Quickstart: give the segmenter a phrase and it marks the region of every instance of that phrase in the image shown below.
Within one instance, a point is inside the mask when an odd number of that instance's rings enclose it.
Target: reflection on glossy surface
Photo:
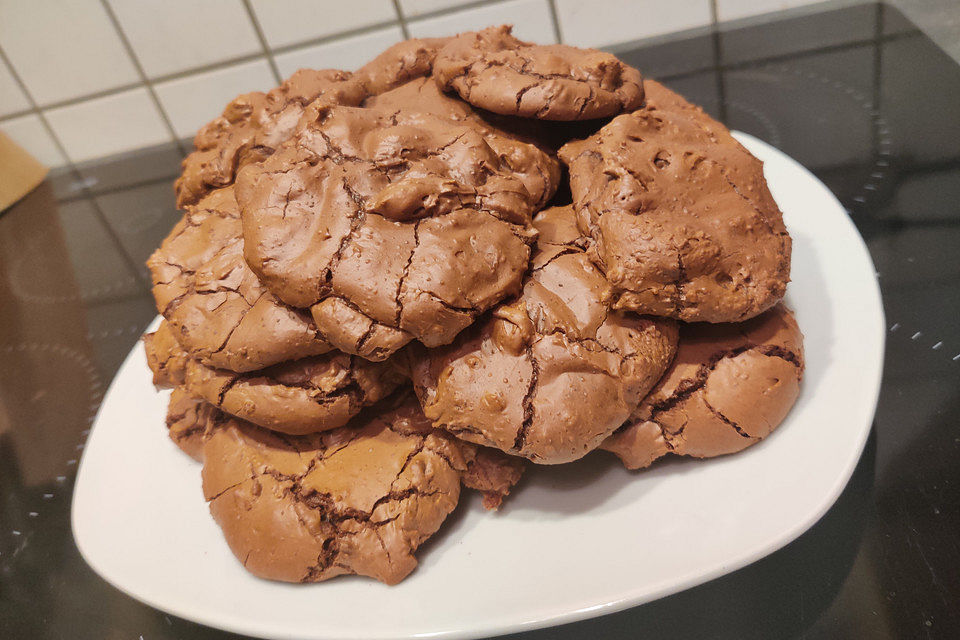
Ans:
[[[960,118],[960,67],[889,7],[868,4],[618,52],[649,75],[661,79],[731,125],[772,143],[805,164],[837,194],[866,238],[880,276],[889,328],[884,384],[872,438],[846,492],[820,523],[788,547],[742,570],[675,596],[607,617],[525,635],[530,638],[606,637],[841,638],[960,637],[960,470],[960,257]],[[155,312],[143,262],[177,219],[171,185],[180,160],[172,146],[86,167],[54,177],[0,217],[0,638],[228,638],[233,636],[173,618],[129,599],[99,579],[81,560],[70,535],[69,506],[76,465],[89,424],[109,380]]]

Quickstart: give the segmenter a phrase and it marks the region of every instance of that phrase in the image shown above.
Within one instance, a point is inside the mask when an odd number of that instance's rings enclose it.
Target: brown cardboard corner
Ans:
[[[48,172],[48,169],[0,131],[0,211],[5,210],[23,197],[41,183]]]

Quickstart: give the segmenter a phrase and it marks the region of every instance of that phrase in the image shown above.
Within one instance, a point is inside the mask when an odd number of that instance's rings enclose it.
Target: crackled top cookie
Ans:
[[[761,163],[729,135],[728,131],[698,108],[654,81],[645,81],[647,104],[642,109],[617,117],[589,139],[567,143],[559,154],[570,170],[570,185],[581,229],[592,237],[597,259],[617,294],[617,307],[690,321],[733,322],[756,316],[781,300],[789,279],[791,244],[780,213],[766,186]]]
[[[622,424],[671,362],[678,332],[672,320],[646,318],[610,309],[610,287],[585,254],[569,207],[554,207],[539,214],[535,221],[541,238],[520,298],[495,307],[491,316],[449,346],[417,353],[411,357],[414,384],[425,413],[435,425],[467,440],[546,464],[567,462],[582,457]]]
[[[674,362],[654,389],[642,402],[626,424],[603,443],[601,447],[616,454],[629,469],[643,468],[667,453],[704,458],[737,452],[765,437],[780,424],[796,400],[804,367],[802,335],[791,312],[781,304],[759,316],[739,324],[681,324],[679,345]]]
[[[437,530],[458,502],[464,461],[453,438],[432,429],[425,430],[407,414],[420,410],[414,406],[362,417],[348,427],[312,436],[282,437],[238,420],[231,420],[213,433],[204,445],[203,489],[214,518],[220,526],[232,551],[248,571],[263,578],[293,582],[318,582],[343,574],[358,574],[396,585],[416,567],[415,550]]]
[[[430,113],[391,107],[335,107],[318,111],[317,116],[262,164],[246,167],[238,177],[237,192],[242,211],[246,260],[268,288],[290,306],[312,307],[315,322],[328,341],[340,350],[378,361],[415,338],[430,346],[448,343],[480,313],[519,289],[532,241],[531,216],[556,188],[555,182],[532,194],[525,174],[547,174],[554,161],[535,147],[465,121],[457,121]]]
[[[144,346],[148,365],[153,374],[153,382],[155,386],[163,388],[173,387],[183,383],[188,355],[179,344],[168,322],[164,319],[156,331],[143,336]]]
[[[363,409],[390,394],[401,381],[402,376],[390,362],[370,362],[358,357],[336,352],[283,363],[254,372],[240,373],[208,367],[195,360],[187,362],[185,385],[189,393],[214,405],[226,412],[263,427],[288,434],[306,434],[340,427]]]
[[[549,120],[570,121],[605,117],[639,108],[643,103],[644,91],[640,72],[608,53],[564,45],[537,45],[519,40],[512,35],[509,25],[460,34],[441,49],[434,64],[433,74],[438,84],[445,90],[454,90],[470,104],[496,113]]]
[[[153,281],[153,292],[159,311],[166,319],[177,340],[190,355],[211,366],[237,371],[251,371],[288,360],[328,352],[331,347],[319,334],[308,313],[284,305],[263,286],[244,260],[241,221],[232,186],[212,192],[196,205],[191,207],[148,261]]]
[[[185,158],[182,164],[182,173],[175,184],[178,208],[194,204],[210,191],[233,183],[237,170],[245,164],[259,161],[273,153],[274,149],[293,132],[307,105],[316,100],[323,104],[359,104],[367,95],[363,86],[352,79],[349,73],[332,69],[324,70],[301,69],[268,93],[254,92],[240,95],[228,104],[221,115],[200,129],[194,140],[195,150]]]
[[[384,93],[417,78],[430,76],[437,53],[451,38],[425,38],[406,40],[391,46],[355,72],[352,78],[364,88],[369,97]]]

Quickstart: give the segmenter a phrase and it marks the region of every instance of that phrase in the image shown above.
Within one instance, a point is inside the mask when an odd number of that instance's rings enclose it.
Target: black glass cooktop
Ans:
[[[888,331],[883,387],[873,431],[852,480],[835,506],[809,531],[782,550],[735,573],[671,597],[600,619],[525,634],[524,638],[960,638],[960,308],[960,67],[894,9],[869,3],[797,17],[772,16],[754,24],[617,50],[626,60],[687,96],[727,123],[779,147],[813,171],[842,201],[870,248],[881,283]],[[151,150],[59,173],[0,217],[0,639],[200,639],[233,637],[165,614],[130,599],[97,577],[81,559],[71,537],[69,511],[75,472],[89,426],[109,380],[155,313],[143,262],[177,219],[171,185],[181,156],[173,147]]]

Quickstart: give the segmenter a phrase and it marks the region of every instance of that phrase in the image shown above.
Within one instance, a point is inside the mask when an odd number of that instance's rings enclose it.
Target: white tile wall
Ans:
[[[26,96],[0,60],[0,128],[45,162],[53,165],[87,160],[192,135],[197,128],[220,113],[227,102],[239,93],[267,89],[277,82],[270,63],[285,77],[302,67],[354,69],[402,37],[401,19],[412,37],[446,35],[496,24],[512,23],[519,38],[545,43],[557,41],[557,26],[563,42],[580,46],[606,46],[711,24],[711,2],[716,2],[720,21],[812,3],[819,0],[395,0],[274,0],[0,0],[0,48],[26,87]],[[68,158],[62,152],[33,109],[30,97],[41,107]],[[128,53],[124,37],[148,78],[145,82]]]
[[[402,31],[398,25],[351,37],[329,41],[318,45],[306,47],[276,56],[276,62],[282,76],[287,77],[300,68],[337,68],[351,71],[361,66],[389,46],[403,39]]]
[[[47,111],[46,116],[57,136],[63,145],[71,161],[80,162],[170,141],[170,134],[163,121],[160,113],[144,87]]]
[[[27,110],[31,107],[27,98],[15,80],[8,66],[2,61],[0,61],[0,117]]]
[[[320,2],[316,0],[252,0],[252,5],[270,48],[275,48],[307,41],[375,24],[396,21],[398,17],[392,0],[357,0]]]
[[[521,39],[544,43],[556,43],[556,36],[547,0],[513,0],[506,2],[493,3],[459,12],[409,22],[408,29],[412,37],[432,37],[448,35],[493,25],[514,24],[514,35]]]
[[[1,0],[0,5],[0,44],[32,96],[39,104],[44,105],[137,82],[139,77],[105,11],[99,0]]]
[[[556,0],[557,15],[563,40],[567,44],[584,47],[600,47],[703,26],[711,24],[710,0],[595,0],[588,2],[577,0]]]
[[[239,94],[258,90],[267,91],[276,84],[266,59],[261,58],[254,61],[208,72],[196,74],[158,84],[154,87],[163,109],[170,119],[178,138],[191,138],[202,125],[220,115],[226,104]]]
[[[717,0],[718,20],[723,21],[731,20],[803,6],[819,3],[823,0]]]
[[[39,116],[35,114],[31,114],[6,120],[0,122],[0,130],[15,142],[27,151],[43,164],[53,167],[64,164],[66,159],[57,147],[54,140],[42,123]]]
[[[445,9],[454,8],[469,3],[474,0],[399,0],[400,6],[406,18],[410,18],[419,16],[423,14]]]
[[[148,77],[156,77],[263,51],[242,0],[108,0]]]

